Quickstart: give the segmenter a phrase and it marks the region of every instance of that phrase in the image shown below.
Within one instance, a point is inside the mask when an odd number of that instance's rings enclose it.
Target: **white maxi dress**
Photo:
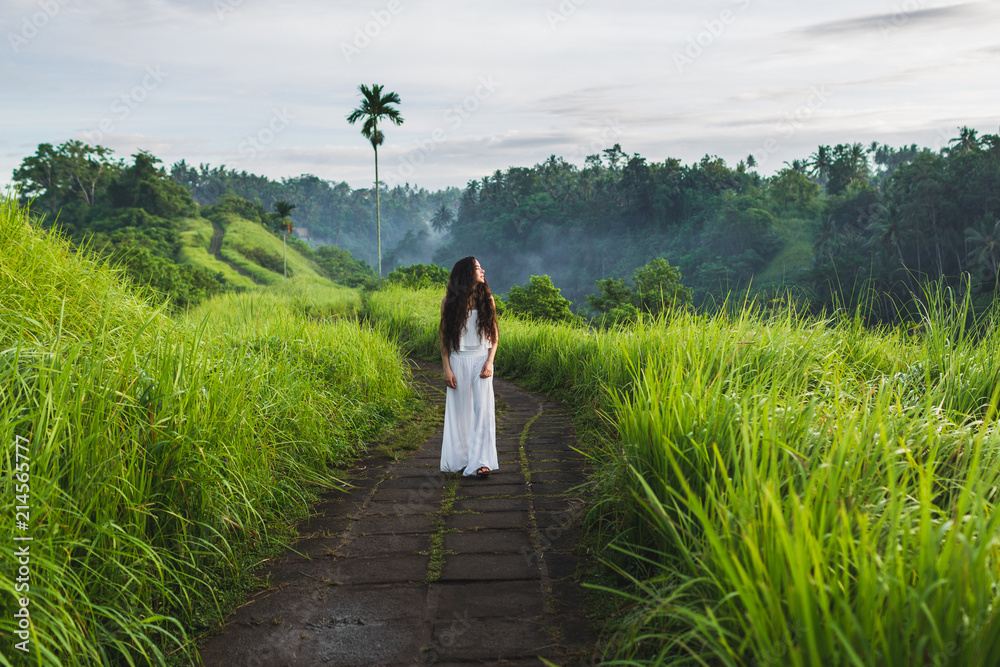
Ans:
[[[440,469],[444,472],[455,472],[462,471],[464,475],[475,475],[477,469],[484,466],[492,470],[499,469],[496,442],[493,377],[481,378],[480,374],[489,354],[490,344],[488,339],[481,338],[477,332],[478,312],[474,309],[469,312],[461,337],[459,349],[450,353],[450,366],[456,378],[457,388],[446,388],[446,403]]]

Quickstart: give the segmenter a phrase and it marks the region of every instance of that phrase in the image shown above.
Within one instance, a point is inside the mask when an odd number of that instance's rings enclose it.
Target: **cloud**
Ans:
[[[793,33],[806,38],[827,37],[842,37],[846,34],[880,32],[904,26],[927,25],[940,28],[940,22],[975,16],[983,3],[968,2],[954,5],[910,10],[901,8],[893,12],[824,22],[801,28]]]

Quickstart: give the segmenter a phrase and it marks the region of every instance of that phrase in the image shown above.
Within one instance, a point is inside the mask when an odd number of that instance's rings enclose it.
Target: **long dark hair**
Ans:
[[[478,283],[476,279],[476,257],[468,256],[456,262],[449,277],[440,326],[440,336],[448,351],[459,350],[461,334],[467,320],[469,311],[475,308],[478,312],[477,331],[481,338],[485,338],[495,345],[497,322],[496,311],[488,282]]]

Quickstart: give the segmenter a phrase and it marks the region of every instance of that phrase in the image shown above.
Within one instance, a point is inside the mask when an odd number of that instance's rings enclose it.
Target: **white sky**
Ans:
[[[713,153],[732,165],[754,152],[764,174],[774,173],[786,161],[809,156],[817,145],[859,141],[940,147],[964,125],[995,134],[1000,126],[1000,1],[913,0],[876,1],[695,0],[510,0],[487,2],[448,0],[2,0],[0,7],[0,186],[8,182],[14,169],[43,142],[58,144],[72,138],[108,146],[126,158],[138,149],[150,150],[168,166],[177,160],[235,167],[279,179],[306,173],[367,188],[373,177],[372,147],[344,118],[358,104],[358,83],[379,83],[400,95],[404,125],[385,127],[386,143],[380,150],[380,177],[391,185],[407,182],[431,189],[455,186],[511,166],[531,166],[555,154],[581,165],[584,157],[616,143],[655,162],[674,156],[687,164]]]

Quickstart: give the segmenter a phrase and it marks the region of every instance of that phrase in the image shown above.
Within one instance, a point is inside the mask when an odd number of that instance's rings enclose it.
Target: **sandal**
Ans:
[[[488,467],[484,466],[480,466],[476,471],[476,476],[482,478],[488,477],[491,471]]]

